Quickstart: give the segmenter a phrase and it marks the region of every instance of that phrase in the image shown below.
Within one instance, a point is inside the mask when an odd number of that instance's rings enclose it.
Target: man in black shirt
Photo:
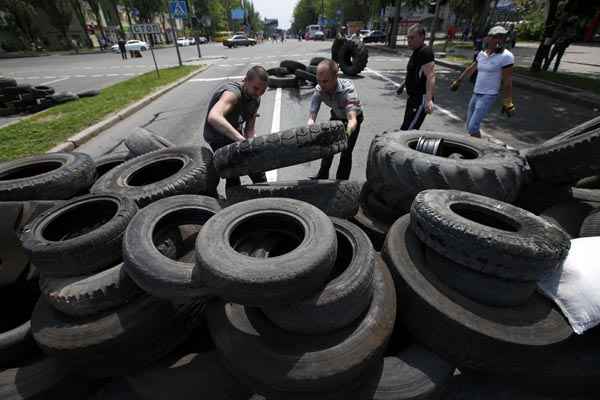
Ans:
[[[405,82],[405,86],[408,96],[403,124],[400,130],[406,130],[419,129],[425,118],[425,116],[433,111],[433,98],[435,83],[434,57],[432,48],[425,45],[425,31],[423,27],[419,25],[413,25],[408,31],[407,37],[408,41],[408,45],[413,51],[407,66],[407,73]]]

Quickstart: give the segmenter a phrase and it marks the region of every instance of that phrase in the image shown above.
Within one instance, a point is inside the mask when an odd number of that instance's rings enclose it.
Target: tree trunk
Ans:
[[[531,66],[530,70],[533,72],[537,72],[541,71],[543,60],[548,56],[551,46],[553,36],[557,26],[556,14],[559,0],[547,0],[546,7],[546,16],[543,36]]]
[[[436,3],[435,11],[433,20],[431,26],[430,41],[429,46],[433,48],[434,43],[435,39],[435,34],[437,30],[438,21],[440,12],[440,5],[441,1],[437,0]]]
[[[84,33],[84,36],[86,41],[85,46],[89,48],[93,47],[92,46],[92,42],[89,36],[89,34],[86,28],[85,19],[79,0],[72,0],[71,3],[76,14],[76,16]]]
[[[116,1],[111,2],[113,6],[113,10],[117,20],[121,34],[120,36],[124,38],[125,36],[125,32],[122,23],[121,18]]]
[[[398,26],[400,18],[401,10],[401,0],[396,0],[396,9],[392,24],[392,26],[390,32],[390,40],[389,47],[392,48],[396,48],[398,31]]]

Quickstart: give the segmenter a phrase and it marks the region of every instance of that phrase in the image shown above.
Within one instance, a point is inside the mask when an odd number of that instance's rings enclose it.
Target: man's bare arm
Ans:
[[[225,117],[235,106],[238,100],[236,96],[233,93],[225,91],[217,103],[213,107],[208,115],[207,122],[214,128],[227,137],[235,141],[245,140],[244,136],[233,127]]]
[[[422,68],[424,73],[426,77],[426,109],[427,113],[433,113],[433,99],[436,79],[435,74],[435,66],[434,62],[426,63]]]
[[[257,115],[255,112],[246,123],[246,125],[244,131],[244,135],[246,139],[249,139],[254,137],[256,133],[255,128],[255,124]]]

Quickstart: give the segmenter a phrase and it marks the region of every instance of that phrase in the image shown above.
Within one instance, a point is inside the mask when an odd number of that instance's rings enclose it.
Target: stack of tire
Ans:
[[[388,229],[395,220],[409,212],[412,202],[418,193],[427,189],[447,189],[462,190],[490,197],[500,201],[511,202],[517,198],[527,178],[525,160],[515,152],[504,147],[484,140],[475,139],[460,135],[426,131],[393,131],[376,135],[371,144],[367,162],[367,181],[361,195],[361,208],[354,219],[369,235],[377,248],[380,248]]]
[[[598,176],[600,172],[597,155],[600,144],[600,117],[596,117],[570,129],[537,146],[527,149],[523,153],[531,169],[531,182],[526,186],[516,202],[520,206],[537,213],[565,230],[573,239],[581,237],[600,236],[600,227],[598,223],[598,208],[600,208],[600,188]]]
[[[351,76],[355,76],[361,73],[366,67],[368,63],[368,48],[359,40],[335,39],[332,46],[332,59],[338,63],[344,74]]]
[[[536,282],[542,277],[556,270],[568,254],[570,243],[568,235],[542,218],[527,211],[495,199],[466,192],[449,190],[427,190],[420,193],[413,202],[410,213],[396,220],[388,233],[381,253],[395,280],[398,299],[398,318],[415,340],[467,373],[484,374],[490,381],[503,382],[508,386],[516,385],[566,398],[582,392],[595,391],[588,382],[595,382],[600,373],[597,355],[600,350],[600,330],[594,328],[577,338],[558,305],[536,291]]]
[[[268,85],[272,88],[292,88],[299,87],[302,83],[307,82],[312,84],[316,84],[316,77],[314,74],[307,71],[307,66],[299,62],[291,60],[285,60],[281,62],[279,67],[268,69],[267,72],[269,74]]]

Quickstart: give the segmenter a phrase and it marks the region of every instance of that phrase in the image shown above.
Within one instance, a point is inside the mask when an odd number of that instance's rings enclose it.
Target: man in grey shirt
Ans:
[[[338,65],[332,60],[324,60],[317,66],[317,79],[319,83],[316,88],[311,100],[308,125],[314,124],[322,102],[331,108],[330,120],[342,121],[346,127],[346,132],[348,136],[348,148],[341,153],[336,179],[349,179],[352,165],[352,152],[357,140],[364,117],[358,95],[352,81],[345,79],[338,79]],[[328,179],[333,156],[322,158],[320,170],[312,179]]]
[[[243,82],[228,82],[217,88],[210,101],[204,127],[204,138],[214,152],[223,147],[235,142],[253,138],[255,134],[255,123],[258,109],[260,105],[260,98],[265,92],[267,87],[268,75],[264,68],[260,66],[254,66],[247,73]],[[266,182],[266,177],[264,173],[249,175],[253,182]],[[240,178],[227,178],[227,187],[240,185]]]

